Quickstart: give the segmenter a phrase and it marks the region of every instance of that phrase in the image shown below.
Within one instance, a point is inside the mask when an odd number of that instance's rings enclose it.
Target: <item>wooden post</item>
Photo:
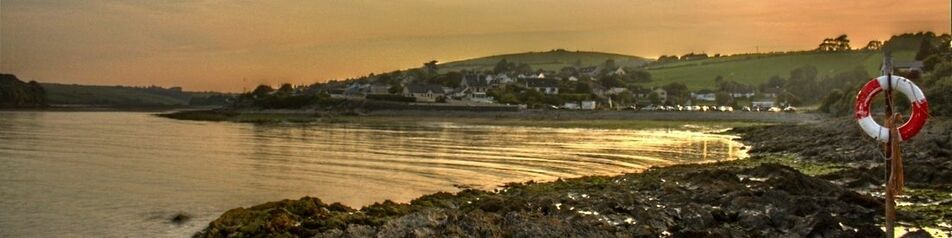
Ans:
[[[898,144],[898,135],[896,126],[899,115],[897,114],[889,118],[886,123],[889,130],[889,140],[887,144],[887,150],[890,152],[889,157],[888,169],[889,173],[885,186],[885,222],[886,238],[893,238],[895,233],[895,222],[896,210],[895,212],[897,190],[896,187],[896,176],[900,176],[893,170],[897,167],[895,163],[899,161],[898,155],[899,151]]]
[[[893,108],[891,84],[892,80],[892,70],[891,53],[888,49],[884,49],[884,58],[882,71],[887,77],[887,84],[884,89],[885,99],[885,122],[889,131],[889,140],[884,145],[884,154],[890,157],[884,162],[885,172],[884,180],[885,200],[885,229],[887,238],[894,238],[895,208],[895,195],[892,186],[892,164],[895,151],[893,150],[897,133],[894,133],[896,127],[893,118]]]

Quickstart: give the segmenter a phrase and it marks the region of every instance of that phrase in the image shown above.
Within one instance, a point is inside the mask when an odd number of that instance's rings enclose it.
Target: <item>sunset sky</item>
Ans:
[[[814,48],[822,39],[845,33],[859,48],[870,40],[885,40],[892,34],[920,31],[950,32],[950,0],[896,0],[827,1],[805,0],[750,1],[671,0],[657,1],[521,1],[499,0],[448,1],[360,0],[346,1],[154,0],[0,0],[0,72],[17,74],[21,79],[49,82],[108,85],[138,85],[181,86],[188,90],[240,91],[260,83],[275,84],[283,82],[303,84],[416,67],[429,60],[449,61],[496,54],[555,49],[601,51],[650,57],[691,52],[726,53],[802,50]]]

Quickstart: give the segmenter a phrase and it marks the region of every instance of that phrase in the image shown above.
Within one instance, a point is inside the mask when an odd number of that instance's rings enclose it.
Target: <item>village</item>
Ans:
[[[713,78],[719,88],[688,91],[686,85],[675,83],[661,86],[647,87],[640,85],[651,81],[649,72],[633,67],[617,66],[610,60],[595,66],[567,66],[558,71],[550,70],[533,70],[502,59],[493,70],[452,72],[440,73],[435,61],[424,64],[421,68],[376,75],[371,74],[360,78],[294,87],[293,94],[324,94],[331,98],[358,101],[400,103],[419,109],[432,109],[451,108],[455,110],[462,108],[478,111],[513,111],[529,109],[560,110],[621,110],[644,111],[751,111],[790,112],[798,110],[783,98],[783,84],[754,86]]]

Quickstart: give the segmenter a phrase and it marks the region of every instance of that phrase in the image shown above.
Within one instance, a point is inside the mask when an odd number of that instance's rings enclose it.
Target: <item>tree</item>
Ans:
[[[838,89],[834,89],[824,98],[818,110],[822,112],[837,115],[841,115],[842,111],[842,108],[838,108],[836,105],[840,102],[844,95],[843,91]]]
[[[404,88],[402,85],[397,84],[395,85],[390,85],[392,86],[388,89],[388,93],[393,94],[400,94],[402,93]]]
[[[877,40],[871,40],[873,41],[869,41],[869,43],[862,49],[867,50],[878,50],[882,48],[882,42]]]
[[[847,35],[843,34],[835,38],[836,44],[836,50],[839,51],[847,51],[851,49],[850,45],[849,44],[850,40],[849,40]]]
[[[603,86],[607,88],[620,87],[625,87],[625,83],[616,75],[617,76],[604,76],[600,78],[599,79],[599,83]]]
[[[573,90],[577,93],[581,93],[592,94],[592,89],[588,82],[580,82],[575,85],[575,90]]]
[[[918,51],[915,57],[916,60],[923,60],[934,54],[935,50],[935,48],[931,43],[929,38],[923,38],[921,41]]]
[[[729,105],[733,100],[733,99],[730,94],[727,93],[727,92],[719,91],[715,93],[715,103],[718,105]]]
[[[521,74],[532,74],[533,72],[533,71],[532,67],[528,64],[524,63],[521,63],[517,65],[515,69],[516,73]]]
[[[796,96],[799,99],[814,99],[820,96],[817,91],[817,69],[812,66],[803,66],[795,69],[790,72],[790,77],[787,81],[787,83],[784,88],[789,92]]]
[[[766,82],[762,84],[761,85],[760,89],[763,93],[763,91],[767,91],[769,89],[776,89],[784,87],[786,84],[786,80],[782,78],[778,75],[774,75]]]
[[[652,92],[647,96],[649,101],[654,105],[659,105],[661,104],[661,100],[659,94],[656,92]]]
[[[782,93],[776,97],[775,103],[776,105],[785,106],[800,106],[801,102],[800,98],[793,94],[789,92],[784,92]]]
[[[431,60],[431,61],[424,63],[424,69],[427,74],[436,74],[438,71],[438,61],[434,60]]]
[[[817,49],[819,51],[847,51],[851,49],[849,44],[850,40],[849,40],[847,35],[843,34],[835,38],[828,38],[824,39]]]
[[[614,59],[607,59],[603,64],[603,69],[612,71],[618,68],[616,64]]]
[[[494,66],[493,71],[496,74],[509,72],[515,68],[515,65],[504,58],[504,59],[501,60]]]
[[[274,91],[274,89],[268,85],[259,85],[252,91],[251,95],[256,98],[262,98],[267,96]]]
[[[293,86],[289,83],[283,83],[275,93],[281,96],[286,96],[291,94],[292,92],[293,94]]]
[[[672,62],[678,61],[678,56],[674,55],[669,55],[671,56],[666,55],[662,55],[658,58],[657,62],[661,63]]]
[[[663,86],[662,88],[667,92],[667,98],[666,103],[673,104],[684,104],[685,99],[687,98],[689,94],[687,86],[684,83],[674,82]]]
[[[629,73],[628,75],[630,80],[637,83],[642,83],[651,82],[652,80],[651,74],[648,71],[639,69],[640,70],[635,70]]]

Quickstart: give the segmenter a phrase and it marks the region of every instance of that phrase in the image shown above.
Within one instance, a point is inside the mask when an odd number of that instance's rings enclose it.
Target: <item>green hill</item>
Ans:
[[[19,80],[15,75],[9,74],[0,74],[0,108],[24,108],[41,107],[46,106],[46,103],[44,93],[44,88],[34,81],[30,81],[29,83]]]
[[[651,61],[650,59],[627,55],[610,53],[577,51],[555,50],[543,52],[531,52],[499,55],[470,59],[444,63],[439,65],[439,71],[442,73],[453,71],[472,70],[492,70],[495,65],[503,59],[517,64],[522,63],[528,64],[534,69],[552,70],[556,71],[566,66],[572,66],[579,62],[581,66],[592,66],[601,64],[610,59],[614,60],[617,66],[632,67],[637,67],[645,64]]]
[[[777,75],[786,78],[791,70],[802,66],[811,65],[817,68],[820,78],[853,69],[857,67],[863,67],[872,75],[878,75],[883,53],[876,51],[824,52],[808,51],[804,52],[740,55],[675,62],[649,65],[645,67],[652,75],[652,82],[641,84],[645,86],[658,86],[674,82],[685,83],[690,90],[706,89],[713,89],[715,85],[714,78],[719,75],[725,79],[755,86],[766,81],[772,76]],[[894,61],[906,61],[914,58],[916,52],[909,50],[904,50],[893,53]]]
[[[180,88],[174,88],[168,89],[157,87],[142,87],[108,86],[78,85],[43,83],[42,85],[46,91],[48,104],[88,105],[111,106],[175,106],[188,105],[191,97],[188,93],[182,92]]]

